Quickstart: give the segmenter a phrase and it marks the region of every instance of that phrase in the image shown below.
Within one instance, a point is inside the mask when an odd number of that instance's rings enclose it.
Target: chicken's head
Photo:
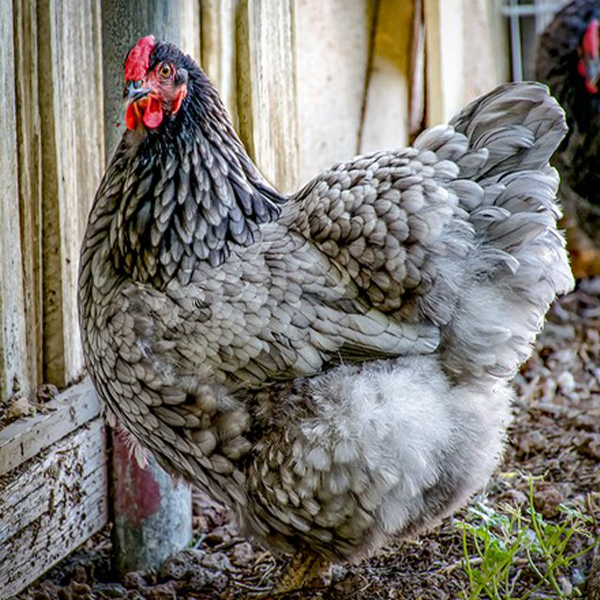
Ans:
[[[151,131],[158,128],[165,119],[176,115],[188,93],[188,71],[182,64],[181,53],[169,44],[156,42],[154,36],[150,35],[140,39],[129,52],[125,62],[125,86],[124,97],[127,103],[126,118],[126,127],[131,130],[142,126]]]
[[[600,23],[597,18],[592,18],[589,22],[583,36],[579,50],[579,58],[578,69],[579,73],[584,79],[586,88],[589,93],[594,94],[598,93],[598,82],[600,79]]]

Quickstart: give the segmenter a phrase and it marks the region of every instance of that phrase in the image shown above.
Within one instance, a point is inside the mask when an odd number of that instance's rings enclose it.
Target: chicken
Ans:
[[[565,110],[569,131],[552,161],[561,174],[561,195],[567,215],[574,226],[569,228],[568,236],[577,275],[600,274],[600,156],[600,96],[598,89],[600,74],[600,3],[596,0],[575,0],[560,10],[538,40],[535,69],[537,79],[547,84]]]
[[[94,201],[82,247],[79,286],[81,332],[89,372],[107,412],[166,467],[232,508],[244,532],[273,551],[296,554],[276,588],[280,591],[296,588],[331,562],[357,560],[381,547],[391,536],[409,537],[449,515],[485,484],[501,456],[512,396],[509,382],[526,356],[556,294],[569,292],[573,283],[563,238],[555,226],[560,211],[554,199],[559,178],[547,162],[565,133],[563,112],[540,84],[507,84],[469,105],[449,124],[424,131],[413,147],[378,152],[338,164],[289,197],[276,192],[260,175],[236,135],[215,89],[194,61],[172,45],[147,36],[131,49],[125,64],[127,129],[108,167]]]

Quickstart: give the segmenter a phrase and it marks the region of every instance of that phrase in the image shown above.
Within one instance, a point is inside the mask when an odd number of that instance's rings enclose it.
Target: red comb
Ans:
[[[600,51],[600,24],[597,19],[593,19],[589,24],[583,38],[583,55],[591,58],[598,58]]]
[[[125,80],[139,80],[143,78],[147,71],[149,66],[150,55],[153,49],[155,42],[155,38],[152,34],[140,39],[136,45],[131,50],[125,62]]]

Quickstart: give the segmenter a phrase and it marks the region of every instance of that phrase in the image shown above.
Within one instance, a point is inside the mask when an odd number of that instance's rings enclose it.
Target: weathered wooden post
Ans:
[[[192,530],[191,490],[184,484],[175,482],[158,465],[151,456],[144,469],[138,465],[121,433],[113,431],[112,479],[112,496],[116,569],[122,572],[159,566],[169,555],[182,548],[191,540]],[[139,38],[151,34],[182,46],[186,28],[194,27],[194,19],[187,14],[193,3],[180,0],[104,0],[102,4],[102,21],[105,133],[107,162],[117,145],[123,130],[122,78],[124,57],[128,50]],[[199,43],[199,23],[197,23],[195,34]]]

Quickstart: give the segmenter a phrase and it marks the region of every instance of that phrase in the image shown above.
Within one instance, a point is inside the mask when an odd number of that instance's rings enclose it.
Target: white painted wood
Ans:
[[[201,7],[202,47],[202,55],[201,66],[216,87],[234,124],[237,125],[236,43],[236,12],[240,0],[202,0]]]
[[[0,86],[0,178],[3,184],[0,188],[0,385],[0,401],[20,391],[28,394],[30,387],[26,342],[26,334],[20,231],[20,221],[17,185],[18,181],[15,94],[15,79],[12,0],[0,0]]]
[[[99,416],[100,408],[97,397],[90,380],[87,378],[80,383],[69,388],[45,405],[45,414],[38,413],[35,417],[18,420],[0,430],[0,478],[25,462],[35,457],[56,442],[91,420]]]
[[[192,57],[196,62],[200,63],[202,50],[201,37],[201,4],[200,0],[183,0],[181,3],[181,49]]]
[[[99,45],[97,21],[99,14],[99,0],[64,0],[39,3],[40,106],[42,119],[44,191],[44,293],[45,379],[60,386],[70,382],[80,374],[83,366],[83,357],[79,333],[77,303],[77,282],[80,244],[90,206],[101,177],[104,162],[102,89],[100,83]]]
[[[27,352],[26,357],[31,382],[25,393],[29,395],[36,385],[43,382],[43,317],[42,238],[41,231],[42,209],[41,127],[39,114],[37,21],[37,0],[14,0],[13,5],[15,29],[15,77],[17,120],[18,177],[24,300],[24,314]]]
[[[464,84],[462,95],[463,105],[476,98],[509,79],[509,55],[506,22],[500,15],[500,9],[496,0],[464,0],[465,8],[463,12],[464,50],[463,64]]]
[[[413,0],[380,0],[375,21],[376,27],[371,66],[369,74],[365,113],[360,136],[360,154],[382,149],[389,149],[407,145],[409,136],[409,105],[411,61],[414,8]]]
[[[238,27],[238,64],[240,68],[238,75],[238,102],[240,133],[248,150],[267,179],[280,190],[287,192],[296,189],[298,169],[298,138],[295,66],[293,39],[293,0],[241,0]]]
[[[33,581],[108,522],[106,457],[103,421],[97,418],[58,442],[42,454],[0,479],[0,598],[8,598]]]
[[[427,78],[427,91],[428,121],[430,125],[445,122],[455,113],[462,104],[464,84],[463,59],[464,55],[464,39],[463,0],[424,0],[426,32]]]
[[[373,19],[374,2],[367,0],[304,0],[295,4],[295,41],[299,128],[299,181],[304,184],[323,169],[331,167],[336,162],[350,158],[359,152],[359,132],[363,114]]]
[[[426,31],[428,120],[430,124],[445,122],[469,101],[505,81],[508,70],[508,56],[506,36],[502,26],[498,4],[492,0],[424,0]]]

